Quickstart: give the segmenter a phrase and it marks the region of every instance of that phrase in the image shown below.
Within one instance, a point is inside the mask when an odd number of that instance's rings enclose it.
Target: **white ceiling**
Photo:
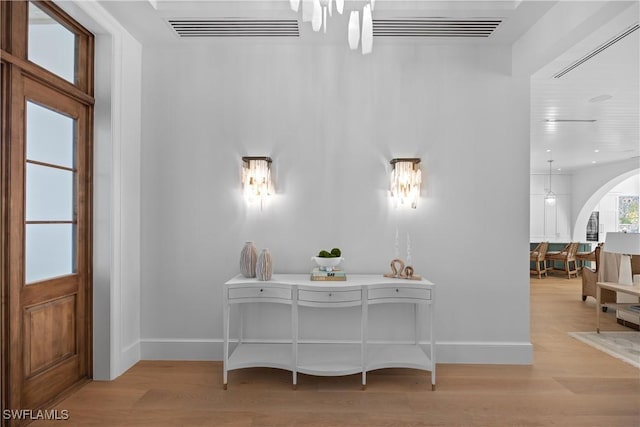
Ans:
[[[552,78],[556,73],[613,38],[638,21],[636,7],[593,28],[589,35],[542,67],[531,79],[531,172],[548,172],[548,160],[553,159],[554,170],[559,168],[566,173],[599,164],[640,156],[640,30],[635,31],[560,78]],[[185,18],[241,18],[300,19],[300,14],[292,11],[287,0],[211,0],[189,1],[155,0],[123,1],[101,0],[101,4],[144,45],[199,43],[229,43],[229,38],[179,38],[168,23],[168,19]],[[512,45],[543,17],[558,2],[542,1],[472,1],[376,0],[373,19],[421,17],[444,18],[501,18],[502,22],[489,38],[439,38],[375,37],[374,54],[376,44],[412,43],[499,44]],[[331,18],[327,34],[313,33],[309,23],[300,23],[300,37],[295,43],[346,43],[347,13]],[[596,120],[592,122],[548,123],[546,119],[575,120]],[[361,7],[363,0],[352,1],[346,0],[345,10]],[[577,9],[592,2],[569,2],[569,6]],[[589,100],[602,95],[610,95],[610,99],[594,103]],[[282,38],[274,37],[267,42],[280,43]],[[252,43],[252,38],[246,38],[240,42]]]
[[[595,165],[618,161],[640,156],[640,30],[634,31],[559,78],[552,78],[555,74],[622,33],[639,18],[615,20],[579,43],[545,67],[532,78],[531,91],[531,171],[548,171],[548,160],[553,158],[553,171],[570,172]],[[546,119],[575,120],[595,120],[595,122],[569,122],[549,123]]]
[[[162,44],[185,43],[185,40],[178,39],[168,24],[168,19],[239,18],[294,19],[301,20],[301,13],[292,11],[289,0],[138,0],[134,1],[106,0],[98,1],[143,44]],[[483,43],[493,44],[497,43],[510,44],[526,31],[554,2],[537,1],[523,2],[515,0],[483,1],[479,0],[463,1],[399,0],[376,0],[373,19],[424,17],[451,18],[504,18],[503,22],[489,40],[482,40]],[[327,34],[317,34],[312,31],[310,23],[300,23],[300,43],[318,42],[327,43],[342,43],[346,45],[346,28],[348,20],[348,10],[361,10],[365,0],[346,0],[342,17],[336,13],[330,19]],[[217,40],[197,40],[189,39],[188,43],[203,42],[213,43]],[[402,39],[402,43],[416,42],[416,40]],[[477,40],[463,40],[464,43],[477,42]],[[373,43],[386,42],[380,38]],[[417,40],[423,43],[433,41]],[[451,39],[446,42],[457,42]],[[443,40],[436,40],[438,44]]]

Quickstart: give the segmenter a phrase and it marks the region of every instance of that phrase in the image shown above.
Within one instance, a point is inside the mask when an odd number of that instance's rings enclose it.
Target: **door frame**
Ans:
[[[1,65],[2,107],[1,125],[0,174],[2,178],[0,204],[0,268],[0,290],[2,309],[0,320],[0,336],[2,343],[0,354],[0,401],[3,409],[41,409],[37,408],[25,408],[21,405],[23,366],[22,357],[23,303],[21,294],[24,283],[24,265],[11,265],[9,261],[16,251],[22,252],[18,258],[24,261],[24,189],[18,198],[12,190],[12,186],[24,184],[11,182],[11,178],[24,178],[24,152],[23,132],[25,115],[23,83],[27,79],[32,80],[82,104],[87,108],[86,157],[86,173],[83,177],[88,191],[84,195],[86,206],[86,224],[88,236],[84,255],[87,268],[85,280],[86,289],[83,327],[86,331],[86,354],[82,355],[86,368],[87,380],[92,377],[93,349],[92,235],[93,217],[93,133],[94,39],[92,34],[70,17],[50,0],[33,0],[37,5],[76,35],[76,78],[73,84],[27,60],[28,1],[0,1],[0,47],[2,51]],[[65,396],[67,391],[43,405],[49,405]],[[13,422],[0,417],[0,425],[13,425]],[[22,170],[17,176],[11,171]],[[23,207],[15,208],[16,203]]]

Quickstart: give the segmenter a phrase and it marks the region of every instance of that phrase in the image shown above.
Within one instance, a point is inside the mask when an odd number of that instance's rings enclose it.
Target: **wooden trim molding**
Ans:
[[[8,408],[9,380],[8,359],[9,355],[7,345],[9,341],[9,286],[7,267],[8,241],[7,234],[9,229],[8,218],[8,211],[9,201],[8,197],[9,181],[8,167],[9,147],[5,141],[9,141],[10,135],[8,122],[9,102],[11,98],[11,88],[10,81],[11,65],[4,63],[0,63],[0,83],[3,95],[0,101],[2,106],[0,119],[2,144],[0,144],[0,183],[2,196],[0,200],[0,319],[0,338],[2,346],[0,353],[0,409]],[[1,3],[3,15],[7,9],[5,2]],[[4,426],[6,422],[2,420],[0,425]]]
[[[74,85],[66,80],[50,72],[38,65],[29,61],[3,51],[2,56],[3,61],[13,64],[21,68],[22,72],[28,75],[35,80],[53,89],[71,96],[75,99],[88,105],[93,105],[95,101],[94,97],[84,92]]]
[[[15,263],[10,261],[12,254],[21,254],[23,250],[24,234],[23,220],[24,216],[24,193],[22,188],[24,180],[24,169],[22,165],[24,157],[24,139],[21,130],[23,126],[24,116],[23,98],[24,94],[20,70],[13,65],[10,75],[11,95],[8,113],[9,138],[7,140],[8,149],[7,164],[7,172],[9,176],[8,191],[6,195],[8,204],[7,217],[8,228],[6,235],[8,240],[6,254],[8,298],[8,331],[7,360],[9,365],[8,390],[8,408],[15,408],[20,407],[22,388],[22,365],[21,348],[22,334],[21,297],[21,283],[23,283],[24,262]]]
[[[28,2],[24,1],[2,1],[0,10],[2,32],[0,33],[1,40],[0,45],[3,57],[7,52],[19,57],[27,58],[27,44],[28,22]]]

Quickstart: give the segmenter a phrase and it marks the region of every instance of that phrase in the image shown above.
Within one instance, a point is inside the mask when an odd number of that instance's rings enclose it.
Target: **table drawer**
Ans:
[[[229,288],[229,300],[253,298],[278,299],[291,300],[291,288],[268,286],[262,287],[245,287]]]
[[[371,289],[368,292],[368,300],[393,299],[401,298],[405,299],[431,300],[431,294],[430,289],[408,287],[398,286],[399,287],[394,287]]]
[[[360,302],[362,293],[360,289],[354,290],[340,290],[336,291],[332,290],[322,291],[306,290],[300,289],[298,292],[298,300],[305,302],[330,303],[335,302]]]

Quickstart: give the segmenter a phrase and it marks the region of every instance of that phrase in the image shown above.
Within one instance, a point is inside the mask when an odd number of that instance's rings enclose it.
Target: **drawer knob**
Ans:
[[[261,287],[260,292],[263,292],[263,289]]]
[[[397,287],[395,291],[398,292],[399,292],[399,289]]]
[[[332,293],[329,293],[329,297],[333,296],[332,295]]]

